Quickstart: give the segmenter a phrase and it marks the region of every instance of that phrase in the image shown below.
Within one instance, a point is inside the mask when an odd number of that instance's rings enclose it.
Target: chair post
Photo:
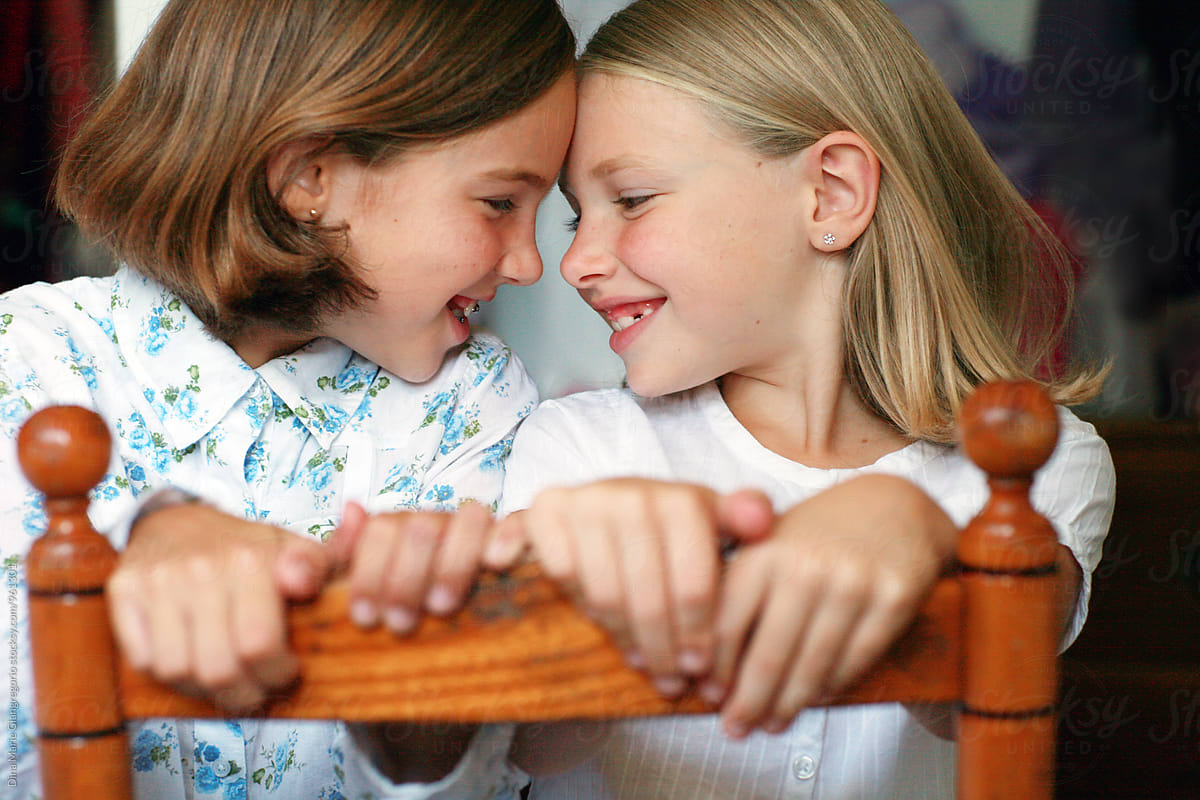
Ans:
[[[28,479],[45,497],[48,530],[32,546],[26,560],[36,717],[44,800],[129,800],[132,795],[128,744],[119,707],[115,655],[104,592],[105,583],[118,558],[110,543],[93,529],[87,516],[88,492],[103,478],[111,453],[111,436],[99,416],[81,407],[59,406],[38,411],[23,426],[18,437],[18,459]]]
[[[1033,473],[1047,461],[1058,440],[1058,423],[1055,407],[1039,387],[1027,381],[987,384],[969,398],[960,417],[962,439],[969,457],[987,473],[991,496],[986,506],[961,534],[958,550],[965,593],[964,626],[964,692],[959,734],[958,796],[963,800],[1004,799],[1042,800],[1053,795],[1058,643],[1060,639],[1056,594],[1058,542],[1051,524],[1031,507],[1029,496]]]

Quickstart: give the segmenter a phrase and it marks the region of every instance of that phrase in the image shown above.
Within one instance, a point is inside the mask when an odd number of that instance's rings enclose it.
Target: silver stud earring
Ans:
[[[826,233],[823,238],[824,245],[830,246],[834,245],[837,241],[837,237],[832,233]]]

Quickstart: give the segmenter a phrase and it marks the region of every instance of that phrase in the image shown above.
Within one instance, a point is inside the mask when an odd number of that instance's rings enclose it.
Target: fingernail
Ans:
[[[717,706],[721,704],[725,696],[725,689],[719,684],[713,681],[707,681],[700,688],[700,695],[709,705]]]
[[[735,739],[742,739],[747,735],[749,730],[747,725],[740,721],[732,721],[726,721],[724,727],[728,736]]]
[[[646,668],[647,664],[643,655],[638,650],[630,650],[626,652],[625,657],[626,661],[632,669],[642,670]]]
[[[439,615],[446,615],[453,611],[457,604],[453,593],[447,587],[440,585],[436,585],[430,592],[426,601],[426,606],[431,613]]]
[[[372,627],[378,623],[378,613],[374,603],[365,599],[360,599],[353,602],[351,609],[351,618],[354,623],[360,627],[367,628]]]
[[[779,719],[772,719],[763,725],[763,730],[768,733],[774,735],[780,734],[786,730],[789,724],[786,721]]]
[[[399,634],[407,633],[415,627],[416,621],[416,617],[409,609],[402,607],[392,607],[387,609],[384,616],[386,626],[393,632]]]
[[[707,670],[707,661],[701,653],[696,650],[688,649],[681,652],[678,659],[678,664],[680,671],[688,674],[695,675],[701,674]]]
[[[684,692],[686,685],[683,679],[676,676],[662,676],[654,679],[654,684],[659,693],[667,697],[676,697],[680,695]]]

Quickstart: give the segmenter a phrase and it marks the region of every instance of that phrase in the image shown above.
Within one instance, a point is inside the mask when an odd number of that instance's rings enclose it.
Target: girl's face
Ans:
[[[803,339],[805,305],[816,288],[803,194],[797,158],[767,159],[719,132],[697,103],[681,93],[638,79],[591,74],[581,81],[576,131],[563,176],[564,192],[579,218],[575,240],[562,261],[562,275],[613,328],[609,346],[623,359],[630,387],[640,395],[655,396],[685,389],[733,372],[769,379],[786,368]]]
[[[335,162],[323,223],[347,226],[352,257],[366,267],[366,282],[379,293],[377,298],[326,320],[321,333],[340,341],[408,381],[421,382],[435,375],[448,350],[465,341],[471,330],[463,312],[476,303],[490,301],[501,284],[529,285],[539,279],[542,267],[534,236],[537,208],[559,171],[571,136],[575,112],[575,77],[564,75],[545,95],[516,113],[475,133],[405,154],[396,162],[380,168],[360,167],[347,158]]]

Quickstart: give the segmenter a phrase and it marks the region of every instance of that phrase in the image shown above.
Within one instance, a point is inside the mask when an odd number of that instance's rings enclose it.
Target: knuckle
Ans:
[[[611,619],[621,616],[623,609],[623,605],[619,596],[608,592],[596,594],[589,598],[588,607],[595,616],[605,619]]]
[[[829,589],[834,596],[840,600],[852,602],[864,602],[871,592],[871,584],[862,571],[853,566],[842,566],[834,571],[831,578]]]
[[[281,643],[280,639],[270,627],[265,625],[254,625],[244,630],[239,637],[236,648],[236,656],[244,663],[259,663],[273,658],[278,655]]]
[[[158,681],[171,685],[180,684],[191,677],[186,665],[178,660],[158,654],[151,666],[151,672]]]
[[[208,553],[189,555],[183,563],[184,570],[191,579],[199,583],[211,583],[216,579],[219,569]]]
[[[413,516],[405,527],[405,533],[414,543],[424,545],[434,543],[440,538],[444,525],[445,520],[442,516],[430,513],[421,513]]]
[[[238,682],[240,677],[237,670],[231,662],[211,663],[202,663],[197,665],[195,677],[196,683],[203,689],[209,692],[215,693],[232,689]]]
[[[785,660],[782,655],[773,652],[766,654],[761,654],[756,658],[748,661],[745,666],[746,674],[752,682],[769,685],[774,683],[785,667]]]
[[[141,588],[142,578],[136,573],[131,570],[121,568],[111,574],[106,584],[106,592],[110,598],[122,602],[136,601],[142,593]]]
[[[681,587],[678,597],[678,603],[681,613],[687,618],[702,621],[706,619],[712,604],[712,593],[707,585],[698,583],[690,584]]]

